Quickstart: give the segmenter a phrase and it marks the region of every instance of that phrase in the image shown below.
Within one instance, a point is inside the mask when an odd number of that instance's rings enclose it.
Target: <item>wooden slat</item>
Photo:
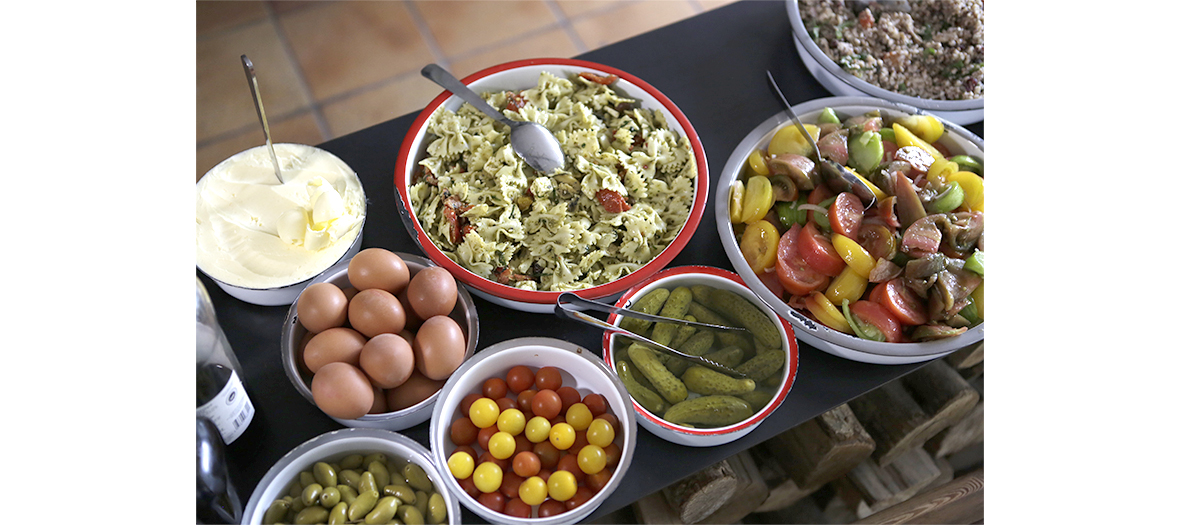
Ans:
[[[982,522],[984,514],[984,471],[980,469],[955,479],[941,487],[928,491],[899,504],[855,522],[859,524],[970,524]]]

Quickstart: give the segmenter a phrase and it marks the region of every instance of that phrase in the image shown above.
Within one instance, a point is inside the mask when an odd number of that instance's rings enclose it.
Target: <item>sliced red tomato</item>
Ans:
[[[810,204],[817,205],[821,202],[835,196],[835,192],[826,186],[826,184],[820,184],[808,194],[807,203]],[[813,211],[807,211],[807,218],[809,222],[814,222],[815,220]]]
[[[862,225],[856,241],[872,256],[874,261],[881,259],[891,260],[896,254],[897,245],[895,236],[891,230],[886,226],[882,224],[872,223],[866,223]]]
[[[851,239],[857,239],[861,223],[864,217],[864,206],[860,199],[850,192],[841,192],[829,208],[829,218],[833,231]]]
[[[600,189],[596,194],[597,198],[607,212],[612,213],[619,213],[631,209],[624,197],[617,192],[607,189]]]
[[[873,326],[883,334],[886,342],[896,343],[901,341],[901,326],[899,322],[884,306],[871,301],[859,300],[850,304],[850,310],[855,319]]]
[[[803,227],[799,237],[798,252],[805,262],[816,271],[828,277],[834,277],[840,274],[846,264],[835,249],[832,243],[827,237],[820,233],[814,223],[809,222]]]
[[[914,291],[906,287],[903,279],[899,277],[878,285],[877,287],[882,289],[879,296],[870,295],[870,299],[886,307],[901,324],[913,326],[924,324],[928,321],[924,302]]]
[[[886,289],[885,283],[880,283],[873,286],[868,295],[868,300],[879,304],[883,304],[884,297],[884,293]]]
[[[776,275],[784,290],[794,295],[806,295],[814,291],[821,290],[827,286],[829,278],[810,267],[802,258],[798,250],[798,244],[802,228],[799,224],[795,224],[780,238],[775,266]]]
[[[882,145],[884,150],[884,154],[881,163],[883,165],[893,160],[899,147],[895,142],[887,140],[882,140]]]
[[[757,273],[758,277],[769,290],[777,297],[782,298],[784,294],[784,289],[777,277],[776,272],[770,271],[765,271],[767,272]]]

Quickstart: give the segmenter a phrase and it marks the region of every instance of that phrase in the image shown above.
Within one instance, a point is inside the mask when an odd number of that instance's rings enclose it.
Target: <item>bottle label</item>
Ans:
[[[235,370],[224,387],[212,400],[197,408],[197,415],[205,417],[212,421],[218,429],[224,442],[228,445],[237,439],[248,427],[255,413],[255,409],[251,402]]]

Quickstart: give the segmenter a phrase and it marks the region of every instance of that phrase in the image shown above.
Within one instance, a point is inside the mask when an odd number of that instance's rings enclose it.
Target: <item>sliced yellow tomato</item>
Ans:
[[[779,237],[779,233],[773,224],[764,220],[759,220],[746,227],[742,235],[740,243],[740,249],[745,259],[755,273],[759,275],[775,264]]]
[[[940,187],[948,182],[948,177],[960,170],[958,164],[943,158],[934,160],[927,172],[927,179],[936,183],[936,187]]]
[[[928,143],[935,143],[944,133],[944,127],[941,121],[932,115],[911,115],[895,119],[894,121],[900,123],[924,141]]]
[[[904,126],[895,122],[892,126],[895,136],[896,142],[899,147],[916,146],[928,152],[936,159],[940,159],[944,158],[940,151],[939,151],[930,144],[920,138],[910,130]]]
[[[984,320],[984,283],[981,282],[977,288],[971,294],[976,310],[977,315],[980,320]]]
[[[748,165],[753,172],[758,175],[769,176],[769,169],[761,151],[756,149],[748,156]]]
[[[984,199],[984,182],[982,177],[970,171],[958,171],[947,176],[947,182],[957,182],[964,193],[964,202],[972,211],[982,211]]]
[[[864,177],[854,171],[852,171],[854,175],[864,183],[872,192],[877,200],[878,202],[884,199],[889,196],[884,193],[881,189],[871,182]]]
[[[835,232],[832,236],[832,244],[838,254],[857,274],[867,279],[876,262],[866,249],[860,246],[855,240]]]
[[[832,303],[838,304],[845,300],[852,302],[858,300],[864,293],[867,287],[867,278],[858,274],[851,266],[846,266],[831,282],[824,294]]]
[[[849,334],[853,333],[852,328],[842,314],[825,295],[819,292],[813,292],[807,297],[803,301],[806,307],[819,322],[833,329]]]
[[[766,176],[756,175],[749,178],[746,184],[745,193],[742,202],[742,213],[741,222],[751,224],[755,221],[760,220],[767,214],[770,208],[774,203],[774,197],[772,184]]]
[[[737,180],[730,188],[729,201],[729,217],[732,223],[740,223],[742,218],[744,196],[745,192],[744,184],[741,180]]]
[[[788,124],[776,132],[769,143],[767,152],[770,156],[786,153],[790,153],[805,156],[811,155],[812,147],[796,126],[792,124]],[[804,126],[813,139],[818,141],[819,137],[819,127],[811,124],[804,124]]]

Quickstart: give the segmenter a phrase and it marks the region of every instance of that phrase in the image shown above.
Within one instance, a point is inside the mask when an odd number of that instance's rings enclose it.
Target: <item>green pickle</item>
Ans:
[[[755,380],[747,378],[743,379],[735,378],[714,370],[698,365],[693,365],[686,370],[682,379],[689,391],[704,395],[736,395],[753,391],[756,387]]]
[[[653,385],[658,393],[667,401],[674,404],[685,400],[687,396],[687,389],[682,381],[674,375],[658,360],[656,352],[642,345],[633,344],[627,349],[637,370],[646,377]]]
[[[663,417],[668,421],[675,424],[687,423],[697,425],[720,426],[730,425],[745,420],[753,415],[753,411],[750,405],[744,400],[737,397],[725,395],[711,395],[698,397],[680,402],[670,407]]]
[[[662,413],[666,410],[667,405],[661,396],[652,390],[638,383],[635,378],[631,368],[631,364],[626,361],[616,361],[616,370],[620,378],[628,392],[638,403],[649,411],[658,414]]]
[[[647,314],[657,315],[664,303],[670,297],[670,291],[663,288],[658,288],[646,294],[628,308],[632,310]],[[652,323],[648,321],[627,317],[620,322],[620,327],[635,333],[643,333],[650,327]]]

